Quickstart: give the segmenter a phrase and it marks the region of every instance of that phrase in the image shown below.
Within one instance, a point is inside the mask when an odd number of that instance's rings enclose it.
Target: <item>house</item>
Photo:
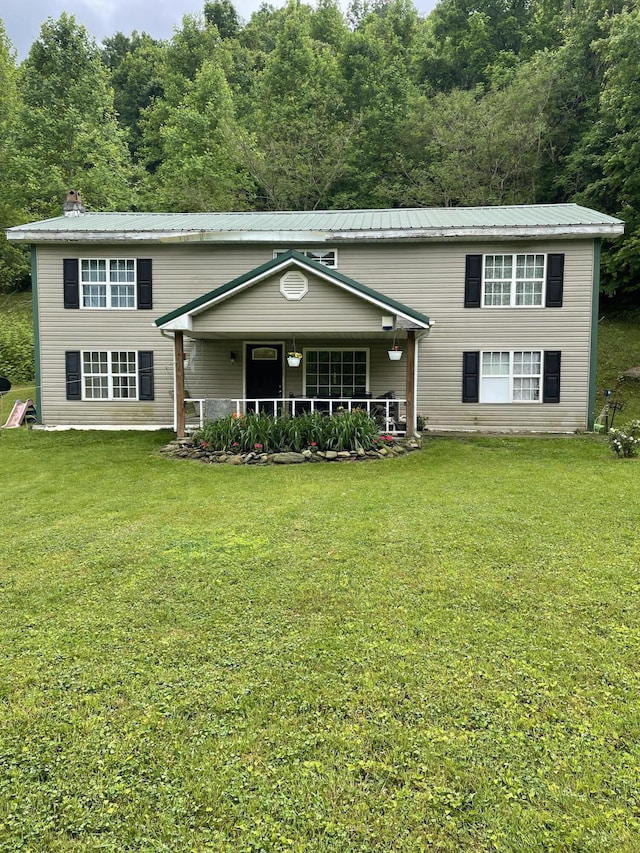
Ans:
[[[175,214],[86,212],[79,197],[69,197],[65,216],[8,228],[7,239],[32,245],[38,413],[44,427],[148,429],[171,427],[181,434],[195,419],[259,408],[270,412],[362,406],[382,415],[385,427],[412,434],[418,422],[434,430],[575,431],[593,426],[600,241],[623,233],[622,221],[574,204],[472,208]],[[289,352],[301,354],[299,366],[289,366]]]

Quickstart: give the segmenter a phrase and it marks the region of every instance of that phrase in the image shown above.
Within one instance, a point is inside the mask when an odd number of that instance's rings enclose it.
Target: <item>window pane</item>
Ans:
[[[513,402],[530,402],[539,400],[540,386],[540,382],[539,378],[514,378],[513,393]]]
[[[490,255],[485,258],[485,280],[506,279],[510,280],[512,276],[512,262],[513,260],[511,255]]]
[[[485,306],[508,306],[510,303],[510,296],[511,286],[510,282],[487,282],[485,285]]]
[[[81,260],[81,280],[83,283],[100,282],[106,282],[106,261],[102,260]]]
[[[135,308],[135,291],[133,285],[112,285],[111,290],[111,307],[116,308]]]
[[[134,283],[135,279],[134,260],[110,260],[110,281],[115,283],[126,282]]]
[[[516,283],[516,305],[523,306],[537,306],[542,305],[542,281],[523,281]]]
[[[480,403],[509,403],[509,377],[492,377],[482,377],[481,384]]]
[[[83,307],[92,308],[106,308],[106,284],[82,284],[83,302]]]
[[[509,376],[509,352],[484,352],[482,355],[482,377],[495,376]]]

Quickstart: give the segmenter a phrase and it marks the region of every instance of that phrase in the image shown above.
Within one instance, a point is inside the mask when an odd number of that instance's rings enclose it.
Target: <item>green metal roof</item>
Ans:
[[[76,216],[64,216],[14,227],[7,230],[9,240],[32,242],[140,241],[169,242],[271,242],[284,239],[311,242],[350,240],[456,238],[498,236],[506,237],[555,235],[578,236],[615,236],[623,233],[624,225],[620,219],[574,204],[515,206],[357,210],[190,213],[87,213]]]
[[[157,319],[154,323],[159,327],[166,326],[177,318],[207,310],[237,292],[278,271],[293,266],[305,269],[329,281],[360,296],[367,301],[406,318],[424,328],[429,328],[430,319],[425,315],[324,265],[310,259],[295,250],[290,250],[252,270]]]

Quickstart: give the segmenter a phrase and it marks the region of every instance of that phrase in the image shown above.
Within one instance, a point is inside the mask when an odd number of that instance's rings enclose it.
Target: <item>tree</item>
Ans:
[[[263,206],[272,209],[313,209],[327,205],[333,187],[346,168],[353,125],[345,115],[340,75],[336,57],[329,46],[312,38],[309,8],[291,3],[287,8],[284,28],[277,37],[275,48],[267,57],[264,70],[257,79],[253,94],[254,112],[246,119],[253,130],[253,144],[245,147],[245,163],[255,178]]]
[[[145,110],[164,95],[164,63],[166,51],[166,44],[155,40],[145,33],[139,34],[135,31],[129,38],[120,33],[103,41],[102,59],[111,70],[111,83],[114,89],[114,106],[120,126],[124,129],[132,158],[137,159],[142,142],[143,132],[141,120]]]
[[[20,223],[26,219],[20,207],[17,195],[17,175],[14,146],[17,104],[16,81],[17,76],[16,55],[6,34],[2,21],[0,21],[0,117],[0,292],[14,290],[20,283],[28,280],[28,257],[23,250],[7,242],[3,229]]]
[[[638,46],[640,42],[640,11],[624,9],[621,13],[605,21],[605,36],[594,44],[594,49],[604,68],[604,78],[600,96],[598,116],[589,133],[582,139],[581,154],[588,157],[591,168],[591,180],[578,196],[580,200],[623,218],[626,223],[625,237],[606,247],[603,257],[603,289],[606,294],[626,298],[636,296],[640,290],[640,90],[638,74]]]
[[[455,90],[430,97],[422,95],[402,128],[407,143],[399,159],[404,180],[396,182],[404,188],[396,203],[441,206],[465,205],[469,206],[530,203],[536,200],[539,175],[544,156],[544,140],[547,129],[545,113],[553,81],[548,72],[545,57],[539,57],[521,68],[510,85],[485,93],[481,86],[474,91]]]
[[[45,217],[58,214],[68,189],[72,187],[81,191],[88,205],[94,209],[125,209],[131,204],[132,196],[130,185],[131,171],[127,149],[113,109],[113,93],[95,43],[73,17],[63,13],[58,21],[47,20],[22,67],[19,82],[19,101],[16,140],[18,164],[22,181],[21,192],[24,204],[32,217]]]
[[[235,121],[231,91],[221,67],[213,59],[205,61],[181,103],[170,112],[168,119],[161,131],[163,155],[161,164],[150,182],[146,204],[149,209],[184,211],[201,211],[246,208],[247,195],[251,190],[251,181],[239,162],[239,152],[242,134]]]

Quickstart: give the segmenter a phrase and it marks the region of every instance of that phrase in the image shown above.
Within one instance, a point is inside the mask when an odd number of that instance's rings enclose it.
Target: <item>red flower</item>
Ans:
[[[317,444],[315,441],[311,441],[313,442],[310,442],[310,446],[314,447],[318,445]]]
[[[263,444],[259,443],[257,443],[254,445],[255,449],[261,449],[263,448]]]

